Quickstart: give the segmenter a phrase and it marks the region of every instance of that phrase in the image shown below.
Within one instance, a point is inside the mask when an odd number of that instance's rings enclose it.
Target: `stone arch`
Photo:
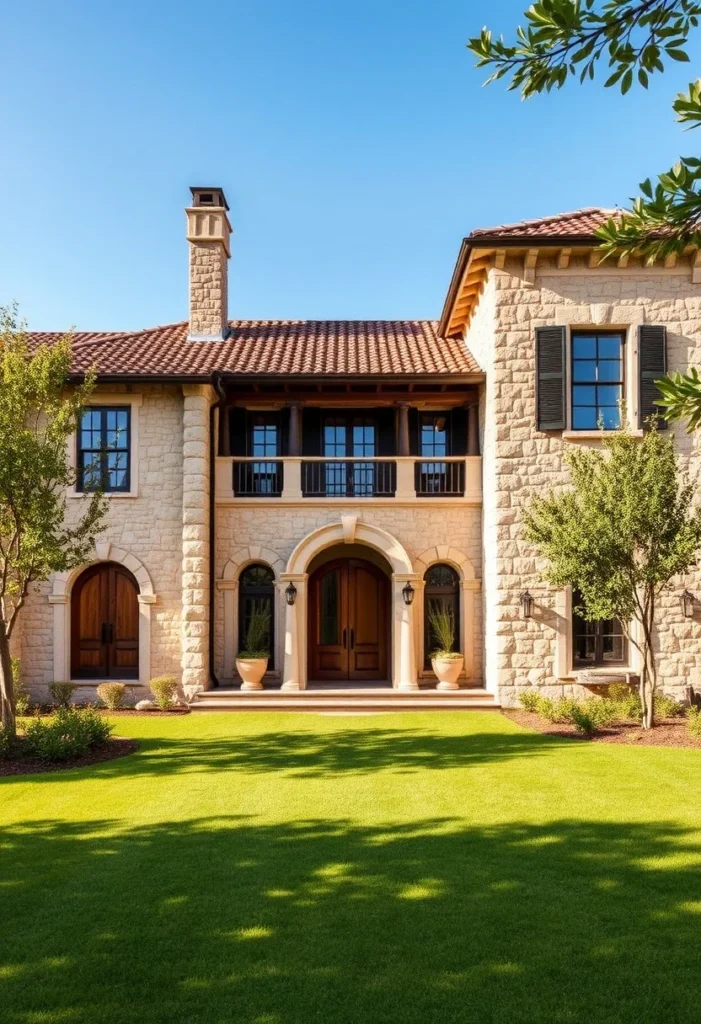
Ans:
[[[265,547],[255,546],[242,546],[235,551],[225,564],[220,579],[229,581],[238,580],[241,573],[249,564],[264,563],[271,568],[277,581],[284,568],[283,559],[273,550]]]
[[[380,552],[388,561],[394,574],[414,574],[412,563],[406,551],[399,541],[386,531],[376,526],[359,521],[356,517],[343,517],[343,519],[316,529],[306,536],[295,548],[288,561],[286,573],[291,574],[305,573],[313,557],[330,546],[340,543],[357,543],[364,544]]]
[[[131,572],[136,579],[139,586],[139,596],[155,599],[155,593],[149,572],[140,560],[134,555],[106,541],[97,541],[95,548],[95,557],[68,572],[54,574],[53,582],[52,598],[68,598],[77,579],[86,569],[97,562],[108,561],[119,563]]]
[[[477,579],[472,563],[469,558],[457,549],[449,546],[439,546],[426,549],[415,561],[415,571],[423,577],[429,566],[438,563],[447,563],[456,570],[463,581]]]
[[[76,580],[89,567],[100,562],[115,562],[123,566],[135,577],[139,588],[138,600],[139,606],[139,683],[146,686],[150,679],[151,645],[151,607],[157,600],[150,574],[144,565],[135,555],[107,541],[101,540],[95,543],[95,556],[71,571],[54,574],[52,592],[48,597],[54,613],[53,672],[55,680],[68,680],[70,676],[71,653],[70,648],[71,594]]]

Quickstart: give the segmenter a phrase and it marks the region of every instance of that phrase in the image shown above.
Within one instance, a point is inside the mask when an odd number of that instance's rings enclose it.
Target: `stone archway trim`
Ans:
[[[235,657],[239,642],[237,601],[238,583],[241,573],[248,565],[262,563],[268,566],[274,573],[276,584],[275,605],[274,609],[276,646],[275,655],[276,673],[280,671],[283,658],[283,649],[282,645],[284,625],[283,601],[280,592],[280,578],[285,566],[282,558],[274,550],[258,545],[238,547],[225,564],[220,577],[216,581],[216,589],[223,594],[223,675],[225,679],[233,678]]]
[[[305,573],[310,562],[318,553],[335,544],[346,543],[349,533],[347,525],[340,520],[316,529],[309,534],[296,546],[287,563],[286,572],[294,574]],[[414,570],[410,559],[404,547],[389,532],[358,519],[354,526],[353,541],[373,548],[383,555],[391,565],[393,573],[407,573],[412,574]]]
[[[481,643],[481,633],[477,618],[478,605],[474,593],[481,588],[481,580],[476,575],[471,561],[463,552],[450,546],[437,546],[425,550],[415,561],[416,571],[420,581],[418,585],[420,592],[416,617],[416,646],[420,671],[424,669],[424,604],[423,599],[424,577],[430,566],[439,563],[448,564],[458,572],[461,580],[461,589],[463,653],[465,660],[464,670],[466,681],[473,684],[477,682],[475,668],[475,646]]]
[[[457,549],[449,546],[437,546],[425,550],[415,561],[416,573],[423,576],[430,566],[437,563],[445,563],[449,564],[458,571],[462,581],[477,580],[473,565],[469,558]]]
[[[235,550],[225,565],[219,580],[237,580],[241,572],[247,565],[259,562],[267,564],[273,571],[277,580],[284,569],[284,562],[277,552],[265,547],[251,545],[253,546],[243,546]]]

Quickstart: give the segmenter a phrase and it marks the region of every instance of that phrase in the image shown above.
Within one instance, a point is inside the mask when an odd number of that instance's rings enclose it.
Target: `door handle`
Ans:
[[[107,632],[108,628],[107,623],[102,623],[100,631],[100,642],[105,645],[108,641],[107,636]]]
[[[355,629],[351,628],[350,633],[350,645],[351,649],[354,649],[354,630]]]
[[[346,628],[343,629],[342,640],[342,644],[344,649],[346,649],[347,643],[347,632]]]
[[[114,625],[112,624],[108,624],[109,636],[109,643],[113,643],[114,641]]]

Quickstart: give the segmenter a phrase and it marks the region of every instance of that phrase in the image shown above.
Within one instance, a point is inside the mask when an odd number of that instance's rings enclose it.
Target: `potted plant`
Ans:
[[[431,664],[438,681],[437,690],[455,690],[459,688],[457,680],[463,667],[464,659],[462,655],[454,650],[455,640],[455,625],[452,610],[437,602],[432,602],[429,607],[429,618],[430,634],[437,646],[431,652]]]
[[[270,613],[264,602],[253,604],[244,644],[236,659],[236,668],[242,680],[241,690],[246,691],[263,689],[262,679],[267,668],[269,657]]]

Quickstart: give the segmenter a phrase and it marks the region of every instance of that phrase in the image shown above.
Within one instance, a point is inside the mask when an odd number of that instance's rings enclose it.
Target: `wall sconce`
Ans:
[[[533,617],[534,600],[527,589],[519,595],[519,601],[522,611],[522,615],[524,619],[529,619]]]
[[[412,603],[415,595],[415,591],[413,587],[410,582],[407,582],[402,590],[402,594],[404,602],[406,606],[410,606]]]
[[[680,598],[680,603],[684,617],[689,618],[693,617],[694,611],[694,595],[687,589],[685,589]]]
[[[287,604],[291,606],[295,604],[297,593],[297,589],[291,581],[285,591],[285,595]]]

